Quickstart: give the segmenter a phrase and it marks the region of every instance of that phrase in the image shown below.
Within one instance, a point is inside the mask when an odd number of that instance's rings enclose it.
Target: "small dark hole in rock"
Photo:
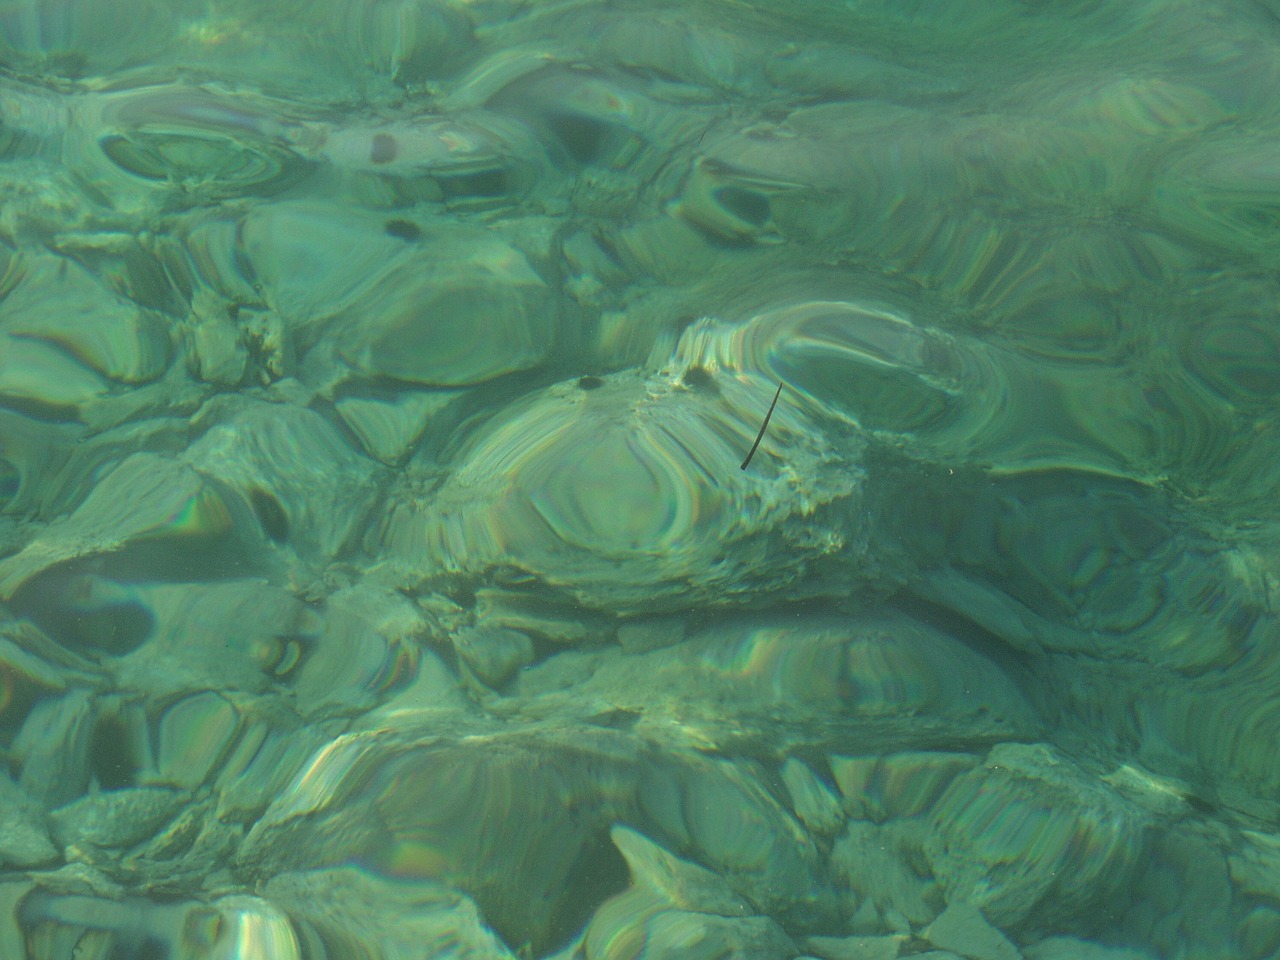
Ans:
[[[288,535],[288,518],[278,499],[270,493],[259,488],[253,488],[249,494],[250,501],[264,532],[269,538],[278,543],[286,540]]]
[[[137,763],[128,746],[129,740],[124,724],[116,717],[109,716],[101,719],[94,729],[90,754],[93,774],[101,789],[107,790],[118,789],[134,786]]]
[[[696,365],[687,369],[682,377],[682,382],[687,386],[693,389],[705,391],[715,394],[719,394],[719,387],[714,378],[713,374],[704,367]]]
[[[598,160],[610,129],[601,122],[588,118],[571,114],[559,114],[549,118],[549,126],[574,161],[585,164]]]
[[[741,220],[756,227],[762,226],[771,216],[771,207],[768,198],[756,192],[734,187],[725,187],[715,192],[716,201],[723,207]]]
[[[403,219],[391,219],[385,222],[384,229],[388,235],[407,241],[415,241],[421,238],[422,232],[420,227],[412,221]]]

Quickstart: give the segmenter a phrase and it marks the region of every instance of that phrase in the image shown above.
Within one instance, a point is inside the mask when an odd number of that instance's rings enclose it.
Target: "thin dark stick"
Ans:
[[[767,412],[758,434],[747,455],[740,467],[741,470],[745,471],[756,451],[765,433],[771,417],[781,392],[782,386],[781,381]]]

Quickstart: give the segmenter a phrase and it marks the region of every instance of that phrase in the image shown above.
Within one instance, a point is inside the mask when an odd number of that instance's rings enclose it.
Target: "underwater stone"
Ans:
[[[23,868],[49,864],[57,859],[59,853],[51,841],[49,831],[44,822],[44,811],[14,783],[5,772],[0,771],[0,810],[5,811],[0,826],[0,866]]]
[[[401,594],[363,583],[340,589],[330,595],[323,607],[308,612],[319,623],[305,634],[297,633],[290,637],[274,672],[296,692],[299,713],[312,719],[367,710],[390,699],[413,682],[417,674],[423,640],[429,635],[429,625],[420,608]]]
[[[673,646],[685,638],[688,628],[685,617],[678,615],[662,617],[651,617],[624,622],[617,627],[616,636],[619,646],[628,653],[643,653],[656,649]]]
[[[211,957],[232,956],[243,953],[249,956],[285,960],[303,960],[303,954],[292,921],[280,908],[264,898],[242,894],[220,897],[205,908],[200,905],[193,905],[183,926],[185,932],[203,929],[212,935],[208,948]],[[209,916],[209,911],[216,911],[216,916]]]
[[[166,707],[156,724],[156,763],[154,782],[192,790],[204,783],[225,755],[240,729],[239,714],[232,702],[222,695],[211,691],[203,691],[176,701]]]
[[[23,938],[18,921],[17,908],[23,898],[32,888],[31,881],[13,882],[0,882],[0,955],[8,957],[22,957],[24,949]]]
[[[6,675],[6,694],[0,706],[0,724],[7,725],[15,720],[21,712],[49,693],[62,693],[70,686],[96,687],[104,682],[103,674],[91,660],[79,656],[55,642],[28,620],[5,620],[0,613],[0,667]]]
[[[936,880],[921,867],[923,831],[914,821],[893,822],[882,825],[851,819],[832,847],[829,863],[833,878],[842,889],[850,891],[863,903],[874,906],[874,930],[895,930],[906,932],[929,922],[939,913],[944,904],[943,893]]]
[[[389,78],[401,87],[420,84],[446,73],[456,58],[472,51],[474,25],[467,6],[434,0],[385,0],[370,4],[349,4],[337,25],[328,16],[317,11],[322,27],[341,38],[346,56],[351,62],[353,74],[362,77],[368,73]]]
[[[473,899],[444,884],[419,879],[385,878],[356,867],[344,866],[271,876],[263,885],[262,893],[294,920],[299,938],[308,946],[305,957],[455,957],[479,960],[512,960],[516,958],[486,924]]]
[[[75,2],[43,17],[15,15],[0,44],[6,62],[14,64],[23,76],[48,74],[69,79],[105,75],[153,60],[149,51],[166,48],[173,41],[178,30],[178,13],[164,4],[149,0],[135,8],[112,3]]]
[[[815,918],[829,918],[835,909],[835,898],[824,876],[818,844],[765,787],[752,764],[708,758],[692,758],[682,763],[653,764],[640,778],[638,799],[656,829],[677,848],[685,848],[701,862],[725,878],[733,889],[761,913],[811,922]]]
[[[189,206],[212,204],[231,197],[273,195],[305,179],[313,170],[284,140],[302,135],[303,127],[289,117],[289,105],[243,88],[232,93],[214,84],[196,84],[184,79],[166,83],[132,85],[79,100],[63,162],[93,179],[98,189],[120,208],[155,209],[172,203],[175,193]]]
[[[91,793],[51,812],[50,821],[56,841],[64,847],[83,843],[101,847],[124,848],[145,839],[175,814],[187,797],[187,792],[157,787],[137,787]]]
[[[930,834],[924,846],[930,863],[952,902],[968,901],[999,926],[1013,926],[1037,909],[1039,917],[1070,916],[1126,889],[1149,851],[1148,816],[1108,787],[1083,773],[1071,760],[1047,745],[1008,743],[994,747],[982,766],[955,778],[929,813]]]
[[[821,781],[811,768],[802,761],[792,757],[784,762],[780,774],[791,798],[792,804],[797,816],[806,827],[821,835],[834,836],[843,825],[845,819],[839,800],[829,786]]]
[[[1241,840],[1236,849],[1227,859],[1231,879],[1235,888],[1256,898],[1280,904],[1280,838],[1273,834],[1252,830],[1241,831]]]
[[[592,173],[577,180],[582,187],[573,198],[575,208],[585,214],[616,211],[621,203],[632,201],[635,181],[656,175],[659,169],[670,163],[674,144],[690,139],[703,129],[706,121],[695,111],[673,111],[646,95],[645,84],[629,74],[580,68],[568,69],[562,64],[550,63],[517,79],[488,100],[488,109],[518,118],[535,133],[554,163],[568,172],[586,166]]]
[[[197,319],[184,332],[184,344],[187,367],[193,376],[205,382],[224,387],[237,385],[243,380],[248,369],[248,351],[240,331],[228,318],[212,313]]]
[[[215,790],[218,800],[217,815],[219,819],[251,824],[274,801],[282,795],[297,772],[320,747],[337,733],[329,724],[313,722],[304,725],[296,713],[274,699],[261,698],[241,707],[243,730],[216,776]]]
[[[1140,144],[1147,136],[1195,136],[1225,120],[1224,103],[1202,87],[1173,78],[1118,71],[1111,74],[1084,68],[1078,75],[1055,73],[1040,105],[1042,109],[1057,114],[1068,122],[1106,137],[1110,143],[1132,138],[1131,143]]]
[[[61,805],[80,795],[87,787],[90,777],[89,759],[94,725],[98,714],[96,698],[87,690],[73,689],[62,695],[41,700],[33,706],[13,741],[12,756],[21,769],[17,785],[36,802],[49,807]]]
[[[59,485],[63,469],[77,448],[77,443],[83,443],[87,429],[81,424],[63,423],[53,424],[0,407],[0,495],[0,515],[12,522],[22,516],[48,517],[62,511],[56,508],[49,514],[51,494]],[[15,551],[5,548],[5,556]],[[15,539],[14,546],[22,543]]]
[[[474,674],[481,683],[492,688],[500,687],[520,669],[534,660],[534,644],[527,634],[501,627],[474,627],[461,630],[452,635],[451,640],[460,659]]]
[[[488,109],[441,114],[419,113],[388,120],[354,121],[329,126],[310,155],[363,179],[357,183],[377,195],[391,190],[419,200],[442,204],[451,211],[509,210],[534,188],[545,187],[543,201],[558,209],[551,192],[566,185],[549,180],[545,151],[527,126]],[[452,230],[466,229],[455,221]]]
[[[1009,939],[987,921],[979,909],[963,901],[954,901],[922,931],[922,936],[936,946],[950,949],[971,960],[1021,960],[1022,955]]]
[[[329,421],[314,411],[289,403],[274,403],[226,398],[226,402],[209,404],[200,415],[208,430],[183,453],[183,459],[199,472],[239,492],[258,517],[265,536],[277,542],[289,542],[302,556],[316,560],[337,555],[374,497],[375,464],[354,451]]]
[[[1135,763],[1131,762],[1123,764],[1100,778],[1124,797],[1160,818],[1177,821],[1191,812],[1190,798],[1191,792],[1188,784],[1166,777],[1157,776]]]
[[[121,656],[113,667],[118,687],[159,697],[204,690],[264,692],[281,679],[293,655],[291,644],[305,645],[318,627],[314,613],[290,591],[254,579],[195,582],[159,583],[120,587],[121,595],[147,615],[147,628],[141,642]]]
[[[920,751],[890,754],[882,756],[852,757],[831,756],[830,764],[834,778],[844,798],[844,809],[849,815],[878,822],[893,818],[913,816],[929,809],[954,777],[978,763],[979,757],[969,754]]]
[[[1026,960],[1154,960],[1154,956],[1150,953],[1136,949],[1121,947],[1113,947],[1071,937],[1062,936],[1049,938],[1023,948],[1023,954]]]
[[[1246,960],[1263,960],[1267,957],[1275,955],[1280,948],[1280,911],[1270,906],[1258,906],[1251,910],[1240,923],[1237,936]]]
[[[762,614],[749,618],[730,617],[701,629],[676,646],[629,654],[618,648],[598,649],[588,658],[548,657],[520,673],[508,695],[525,699],[539,716],[555,715],[575,723],[610,709],[636,717],[636,729],[648,739],[675,747],[753,755],[794,752],[801,743],[822,755],[852,743],[893,751],[908,746],[952,743],[960,730],[970,743],[996,742],[1008,736],[1037,736],[1033,713],[1020,691],[996,665],[962,644],[896,612],[882,611],[862,617],[832,614],[819,608],[805,615]],[[916,789],[906,773],[904,786],[891,789]]]
[[[381,877],[446,883],[474,897],[486,920],[509,944],[531,942],[540,951],[585,920],[584,908],[608,895],[620,863],[607,839],[608,826],[631,818],[636,787],[636,745],[615,731],[573,729],[570,734],[527,732],[440,736],[440,714],[407,711],[390,716],[376,730],[339,736],[316,753],[252,828],[238,852],[237,865],[247,875],[263,878],[284,870],[333,867],[355,858]],[[595,860],[601,871],[583,871],[580,865]],[[530,817],[537,818],[538,829],[529,829]]]
[[[672,906],[691,911],[729,917],[741,917],[752,913],[749,904],[734,892],[724,878],[700,865],[677,857],[634,830],[621,826],[614,826],[610,833],[613,842],[626,860],[633,885],[651,890]]]
[[[766,916],[728,917],[672,909],[657,895],[645,890],[635,890],[620,895],[605,903],[590,920],[583,942],[583,953],[586,960],[659,960],[677,955],[692,960],[788,960],[796,956],[795,946],[780,926]]]
[[[1280,703],[1271,695],[1280,667],[1273,653],[1275,624],[1270,616],[1258,621],[1249,636],[1250,651],[1230,670],[1209,672],[1190,680],[1165,679],[1156,686],[1135,678],[1129,684],[1143,692],[1133,697],[1128,716],[1142,732],[1138,756],[1145,766],[1188,785],[1188,797],[1209,791],[1225,806],[1251,817],[1272,821],[1280,812],[1277,789],[1280,784],[1280,770],[1275,763],[1268,731],[1280,715]],[[1210,632],[1191,634],[1197,641]],[[1218,602],[1219,611],[1227,606]]]
[[[478,625],[488,628],[505,628],[548,639],[557,644],[596,643],[607,637],[611,631],[611,623],[608,615],[582,609],[580,605],[545,598],[530,590],[509,589],[501,587],[483,587],[475,591],[475,617]]]
[[[125,549],[132,546],[140,562],[149,558],[166,577],[174,576],[174,554],[165,557],[166,547],[180,555],[183,564],[193,562],[189,549],[194,542],[211,547],[235,531],[237,524],[245,519],[241,511],[233,511],[223,493],[190,468],[151,453],[137,453],[125,459],[99,479],[88,496],[70,517],[49,523],[20,553],[0,561],[0,600],[8,600],[34,576],[66,561],[102,554],[115,554],[118,560]]]
[[[891,935],[887,936],[840,937],[824,936],[811,936],[804,939],[804,945],[817,957],[827,960],[897,960],[904,945],[909,938],[905,935]]]
[[[369,398],[350,396],[336,400],[334,406],[345,423],[355,434],[369,455],[384,464],[395,464],[407,454],[427,430],[434,416],[459,395],[453,392],[405,392],[387,398]]]
[[[1144,917],[1136,911],[1138,918],[1150,921],[1141,929],[1139,944],[1160,958],[1181,950],[1197,951],[1208,957],[1221,953],[1221,944],[1230,942],[1236,935],[1239,903],[1235,895],[1227,852],[1216,837],[1218,827],[1192,818],[1163,825],[1165,829],[1154,831],[1141,873],[1131,887],[1139,908],[1155,908]]]
[[[975,460],[1008,462],[1008,433],[1024,434],[1023,420],[1011,415],[1012,399],[1038,409],[1048,381],[1041,371],[1030,374],[1031,387],[1010,378],[1028,371],[1014,364],[1011,357],[973,338],[963,338],[915,319],[916,305],[891,291],[871,282],[847,299],[817,299],[779,294],[742,323],[704,317],[687,327],[676,346],[675,364],[697,364],[708,370],[740,370],[787,387],[788,405],[801,408],[814,427],[823,428],[831,446],[856,457],[859,439],[877,438],[919,459],[954,466]],[[1028,394],[1010,397],[1015,386]],[[783,290],[799,280],[786,278]]]
[[[221,216],[199,222],[188,241],[194,259],[215,286],[220,285],[232,302],[246,302],[242,285],[256,284],[267,303],[288,321],[288,326],[304,347],[320,334],[330,317],[369,291],[370,281],[403,246],[384,232],[382,216],[343,204],[314,200],[288,201],[256,205],[233,227]]]
[[[360,727],[369,728],[387,722],[404,713],[436,712],[440,717],[443,724],[470,713],[475,707],[475,692],[466,690],[459,682],[457,671],[446,664],[441,656],[432,651],[424,649],[419,652],[415,672],[404,685],[393,691],[389,691],[383,702],[361,717]],[[444,720],[452,715],[452,720]]]
[[[760,404],[777,386],[757,389],[726,379],[721,396],[690,391],[675,370],[646,377],[634,371],[612,376],[598,389],[583,392],[572,380],[516,401],[471,439],[452,474],[427,504],[417,495],[412,475],[393,493],[378,536],[387,560],[408,575],[481,574],[497,566],[526,571],[588,605],[622,611],[661,609],[688,602],[728,603],[740,596],[788,586],[809,564],[859,547],[857,511],[861,476],[855,465],[840,462],[795,411],[779,408],[751,472],[738,467],[759,426]],[[779,458],[774,444],[787,443],[786,459]]]
[[[810,97],[834,100],[872,97],[902,103],[917,103],[956,96],[964,89],[952,79],[853,50],[843,44],[817,41],[800,44],[788,44],[764,62],[764,72],[775,86]]]
[[[464,386],[535,366],[547,356],[557,337],[557,310],[548,285],[536,272],[524,253],[487,232],[473,234],[456,226],[445,233],[434,229],[424,238],[422,247],[402,251],[370,279],[366,294],[338,313],[334,326],[338,355],[362,375],[434,386]]]
[[[730,621],[701,635],[680,652],[680,659],[697,659],[711,667],[708,673],[732,684],[746,696],[762,697],[815,713],[837,708],[845,715],[868,721],[900,719],[925,726],[928,717],[973,721],[972,731],[1020,728],[1029,721],[1029,707],[1018,689],[996,665],[953,639],[909,618],[887,612],[862,619],[818,614],[807,618],[754,618],[748,622]]]
[[[173,351],[169,331],[161,317],[111,293],[96,277],[76,263],[51,255],[38,258],[26,257],[23,280],[5,299],[6,312],[0,330],[11,337],[34,341],[54,348],[106,379],[129,384],[142,384],[158,378],[166,369]]]
[[[26,895],[18,909],[18,917],[31,952],[22,955],[34,960],[54,960],[80,954],[82,947],[92,957],[134,956],[139,943],[164,956],[181,956],[207,960],[302,960],[299,946],[290,921],[279,909],[261,898],[245,895],[225,896],[210,903],[198,901],[159,902],[121,895],[114,899],[38,889]]]
[[[206,874],[215,871],[221,867],[200,854],[208,852],[208,833],[231,828],[214,817],[215,803],[213,798],[207,795],[183,805],[172,818],[126,856],[124,863],[132,876],[140,878],[163,871],[159,880],[165,875],[173,874],[177,886],[182,884],[182,878],[203,867]]]
[[[671,8],[639,9],[617,8],[609,19],[604,19],[598,38],[601,54],[639,75],[659,78],[690,91],[727,87],[740,94],[758,95],[763,88],[757,76],[758,65],[766,50],[772,45],[771,38],[747,31],[737,32],[726,28],[725,22],[701,7],[677,11]],[[656,92],[663,92],[664,83],[655,83]]]
[[[107,392],[108,384],[94,372],[82,366],[55,347],[36,340],[20,339],[0,330],[0,397],[10,406],[33,409],[41,414],[56,413],[63,419]]]
[[[1275,212],[1275,194],[1280,182],[1280,174],[1266,161],[1267,139],[1248,132],[1228,128],[1189,141],[1170,163],[1162,164],[1152,195],[1152,211],[1167,230],[1193,242],[1218,246],[1224,253],[1246,256],[1273,267],[1280,256],[1280,244],[1267,224]]]

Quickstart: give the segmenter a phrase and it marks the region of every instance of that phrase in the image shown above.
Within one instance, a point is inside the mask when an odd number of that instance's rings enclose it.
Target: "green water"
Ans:
[[[1266,960],[1280,956],[1280,624],[1280,8],[1272,0],[832,3],[389,0],[259,3],[16,0],[0,10],[0,960],[502,960],[894,960]]]

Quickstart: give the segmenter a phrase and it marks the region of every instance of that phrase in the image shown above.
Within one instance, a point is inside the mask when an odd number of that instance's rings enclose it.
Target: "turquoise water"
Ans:
[[[1280,956],[1280,628],[1280,5],[1257,2],[521,2],[438,0],[248,3],[17,0],[0,11],[0,960],[406,960],[534,958],[565,960],[1264,960]]]

